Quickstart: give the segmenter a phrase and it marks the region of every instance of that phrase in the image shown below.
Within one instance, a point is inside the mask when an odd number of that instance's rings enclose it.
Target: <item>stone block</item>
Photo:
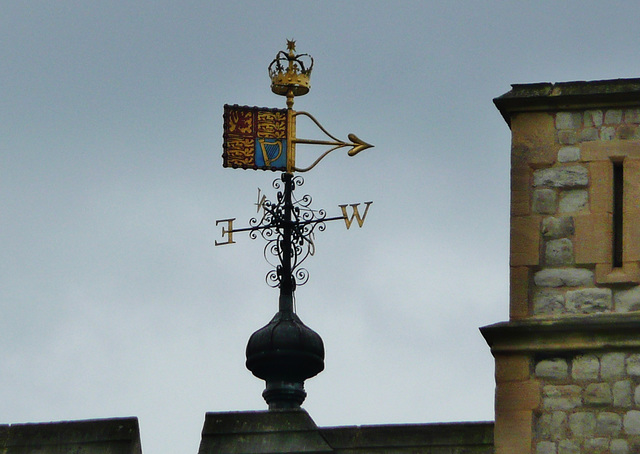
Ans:
[[[636,138],[638,134],[638,127],[635,125],[622,125],[617,128],[615,138],[622,140],[628,140]]]
[[[640,261],[640,213],[631,211],[624,214],[623,229],[623,261],[627,263]],[[634,201],[634,203],[637,207],[640,207],[640,200]]]
[[[552,167],[548,168],[538,169],[533,172],[534,187],[545,187],[568,188],[586,187],[589,182],[589,178],[587,168],[579,165],[571,165],[573,166]]]
[[[609,383],[592,383],[587,385],[585,389],[584,396],[584,403],[587,405],[598,406],[602,406],[609,405],[613,402],[611,390]]]
[[[496,411],[496,416],[494,437],[495,453],[500,454],[526,453],[531,452],[533,421],[533,416],[531,411],[504,411],[500,412]]]
[[[603,161],[594,161],[589,164],[589,169],[591,176],[591,183],[589,188],[590,208],[592,213],[611,213],[613,209],[613,166],[611,161],[608,159]]]
[[[611,289],[605,288],[589,288],[566,292],[566,308],[568,312],[582,314],[589,314],[612,311],[612,293]]]
[[[538,439],[547,440],[554,440],[556,441],[567,437],[567,413],[560,411],[554,411],[556,412],[544,413],[538,419],[536,427],[536,431]]]
[[[530,216],[526,217],[516,217],[511,219],[511,266],[521,266],[528,265],[537,266],[539,262],[540,220],[539,216]]]
[[[520,216],[528,216],[530,213],[530,194],[528,190],[524,191],[512,190],[511,193],[511,217]]]
[[[578,141],[581,142],[586,142],[595,141],[599,140],[599,130],[595,128],[586,128],[584,129],[579,131],[578,134]]]
[[[573,112],[559,112],[556,114],[555,127],[560,130],[565,129],[577,129],[582,127],[583,117],[582,112],[571,111]]]
[[[576,264],[586,264],[611,263],[612,257],[612,217],[608,212],[603,214],[594,214],[587,216],[578,216],[574,218],[575,226],[575,260]]]
[[[541,233],[545,239],[553,239],[566,238],[572,236],[575,232],[574,219],[570,216],[564,216],[562,217],[547,217],[542,220]]]
[[[572,145],[578,143],[578,136],[574,130],[559,130],[558,133],[558,143],[565,145]]]
[[[534,274],[534,283],[540,287],[565,287],[592,286],[594,281],[594,273],[590,270],[579,268],[546,268]]]
[[[610,445],[610,450],[611,454],[628,454],[630,453],[629,449],[629,445],[627,441],[623,439],[614,439],[616,440],[611,440]]]
[[[574,358],[572,362],[572,379],[580,381],[597,380],[599,375],[600,363],[598,358],[594,355],[579,355]]]
[[[640,310],[640,286],[636,286],[629,289],[623,290],[614,290],[614,300],[615,308],[616,312],[629,312],[636,311]]]
[[[512,163],[511,174],[511,216],[526,216],[530,214],[530,186],[531,170],[527,162],[519,166]]]
[[[566,266],[574,264],[573,244],[571,240],[566,238],[562,238],[555,240],[549,240],[546,245],[545,250],[545,264],[549,266]]]
[[[632,403],[631,392],[632,385],[630,380],[622,380],[614,383],[613,388],[613,402],[615,407],[619,407],[626,408],[631,407]]]
[[[640,178],[640,159],[636,158],[626,158],[623,163],[624,173],[624,183],[625,203],[624,210],[625,214],[638,211],[638,202],[640,199],[640,181],[637,180]]]
[[[499,383],[496,387],[496,393],[495,402],[496,412],[509,411],[533,410],[539,406],[540,400],[540,385],[538,381],[534,380],[521,381],[505,382]]]
[[[564,163],[567,162],[574,162],[580,160],[580,147],[571,146],[569,147],[562,147],[558,152],[558,162]]]
[[[512,162],[512,167],[510,173],[510,180],[512,190],[521,191],[526,191],[530,188],[531,180],[530,182],[532,171],[529,162],[524,162],[518,165]]]
[[[640,261],[640,163],[640,159],[629,158],[624,160],[624,200],[623,204],[624,216],[623,227],[624,261]]]
[[[636,406],[640,406],[640,386],[636,386],[634,392],[634,401],[636,405]]]
[[[637,109],[625,109],[624,114],[624,119],[625,123],[632,124],[640,124],[640,109],[635,108]]]
[[[584,127],[592,127],[599,128],[603,123],[603,112],[600,110],[588,110],[584,112]]]
[[[530,357],[527,355],[516,354],[508,355],[495,354],[495,379],[498,384],[503,382],[512,381],[524,381],[530,379]]]
[[[596,416],[594,412],[577,412],[569,415],[569,427],[574,437],[581,438],[593,437],[596,429]]]
[[[636,354],[631,354],[627,357],[625,362],[627,374],[635,377],[640,376],[640,354],[634,353]]]
[[[605,141],[610,141],[614,139],[616,135],[616,128],[612,126],[605,126],[607,127],[602,127],[600,131],[600,140]]]
[[[541,214],[554,214],[557,208],[557,203],[558,197],[556,191],[552,189],[537,189],[533,191],[532,209],[534,213]]]
[[[527,317],[529,313],[529,268],[525,266],[518,267],[510,267],[510,319],[519,319]]]
[[[620,432],[622,428],[622,419],[620,415],[616,413],[610,412],[603,412],[597,414],[596,429],[596,435],[601,436],[607,436],[612,437],[617,436]]]
[[[559,379],[563,379],[568,377],[568,364],[566,360],[562,358],[555,358],[543,360],[537,363],[535,367],[535,375],[540,378]]]
[[[613,159],[618,161],[622,158],[640,158],[640,142],[637,140],[612,140],[608,141],[587,142],[580,145],[581,153],[581,160],[587,162]]]
[[[547,385],[543,387],[543,408],[546,410],[571,410],[581,406],[582,404],[582,387],[575,385]]]
[[[588,209],[588,191],[585,189],[579,189],[577,190],[570,190],[561,192],[559,200],[559,209],[560,213],[569,213],[582,211]]]
[[[609,454],[608,448],[609,444],[609,438],[591,438],[593,439],[588,439],[583,442],[584,451],[590,454]]]
[[[625,375],[625,354],[620,352],[613,352],[611,353],[606,353],[601,357],[600,364],[600,375],[603,380],[607,380],[621,378]]]
[[[541,441],[536,444],[536,449],[535,454],[557,454],[556,446],[554,442],[542,441]]]
[[[610,109],[606,111],[604,118],[604,124],[611,125],[616,125],[621,123],[622,121],[622,110],[620,109]]]
[[[579,444],[571,440],[561,440],[558,444],[558,454],[579,454],[581,453]]]
[[[533,301],[533,311],[534,315],[559,315],[566,312],[565,307],[564,295],[561,292],[548,290],[537,291],[534,296]]]
[[[635,410],[631,410],[624,414],[623,424],[624,430],[626,434],[633,435],[640,435],[640,411]]]
[[[596,284],[636,284],[640,283],[640,263],[636,262],[623,262],[623,266],[621,267],[612,268],[612,264],[608,263],[596,264],[595,271]]]
[[[545,112],[527,112],[525,113],[519,113],[511,117],[512,145],[512,166],[526,164],[551,164],[556,161],[557,149],[555,142],[555,135],[554,120],[553,116]]]

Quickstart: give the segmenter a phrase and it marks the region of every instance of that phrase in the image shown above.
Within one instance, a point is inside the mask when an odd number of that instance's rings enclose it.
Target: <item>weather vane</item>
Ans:
[[[295,53],[295,41],[287,40],[287,52],[279,51],[268,69],[273,93],[286,97],[287,109],[278,109],[230,105],[224,105],[223,167],[283,171],[281,178],[274,181],[272,186],[277,190],[276,201],[270,201],[258,190],[257,212],[263,215],[249,220],[249,227],[234,228],[234,218],[216,220],[216,225],[222,224],[222,241],[215,241],[216,246],[234,244],[234,233],[247,232],[254,239],[260,236],[267,242],[264,248],[264,256],[274,268],[266,276],[267,284],[280,289],[279,310],[269,324],[254,333],[248,343],[246,353],[246,366],[256,376],[266,381],[266,388],[262,395],[271,409],[299,408],[306,396],[303,381],[316,375],[324,369],[324,346],[319,335],[302,323],[294,309],[294,293],[297,285],[303,285],[308,279],[308,272],[299,265],[315,252],[314,233],[325,229],[327,221],[344,220],[347,230],[355,222],[362,228],[372,201],[366,202],[362,214],[358,208],[360,204],[339,205],[342,216],[328,217],[326,211],[311,209],[311,197],[306,195],[298,199],[293,194],[295,187],[303,185],[303,179],[293,173],[309,171],[331,152],[349,146],[348,155],[352,156],[372,146],[350,133],[346,142],[330,134],[310,113],[293,111],[294,97],[307,94],[310,89],[310,78],[314,62],[310,55]],[[296,167],[296,144],[330,146],[308,167]],[[305,116],[311,119],[330,140],[303,139],[296,136],[296,120],[298,116]],[[272,262],[270,257],[275,257],[278,262]]]

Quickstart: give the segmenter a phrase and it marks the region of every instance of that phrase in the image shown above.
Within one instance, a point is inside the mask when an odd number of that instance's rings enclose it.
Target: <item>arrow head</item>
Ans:
[[[363,141],[354,134],[348,134],[348,139],[352,142],[353,148],[347,152],[349,156],[354,156],[358,153],[368,148],[374,147],[372,145]]]

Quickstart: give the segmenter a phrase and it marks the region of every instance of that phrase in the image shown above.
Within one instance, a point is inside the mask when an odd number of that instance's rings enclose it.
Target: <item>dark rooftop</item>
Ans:
[[[137,418],[130,418],[122,418],[61,422],[0,425],[0,453],[5,454],[29,454],[33,453],[64,454],[142,454],[138,422]]]
[[[206,413],[199,454],[228,454],[293,453],[320,454],[339,453],[362,454],[366,453],[423,454],[489,454],[493,452],[493,423],[489,422],[352,426],[329,428],[319,428],[304,410],[278,410],[274,411]]]

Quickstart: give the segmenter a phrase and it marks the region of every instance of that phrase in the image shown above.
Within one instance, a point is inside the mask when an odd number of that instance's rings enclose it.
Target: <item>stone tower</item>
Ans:
[[[512,131],[511,175],[510,321],[481,328],[495,359],[496,396],[495,449],[497,454],[533,453],[542,454],[605,453],[620,454],[640,452],[640,79],[513,85],[512,90],[494,101]]]

